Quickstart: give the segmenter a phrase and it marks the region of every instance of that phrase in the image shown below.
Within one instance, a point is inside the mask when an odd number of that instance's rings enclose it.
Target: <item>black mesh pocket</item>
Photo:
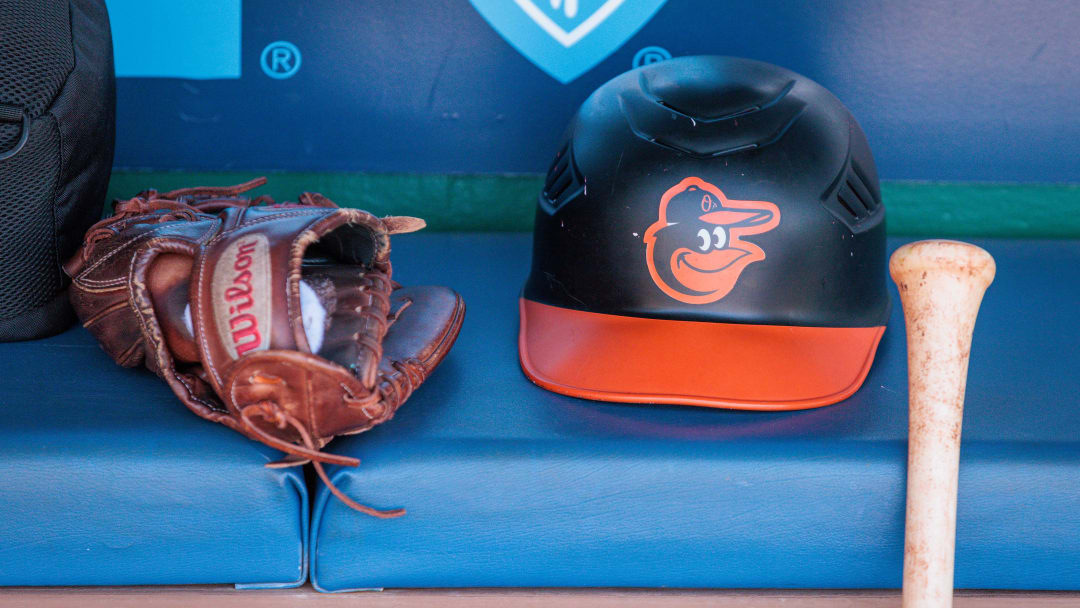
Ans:
[[[56,245],[54,215],[56,190],[61,168],[60,132],[55,120],[46,114],[63,88],[75,65],[69,2],[56,0],[0,0],[0,106],[4,111],[0,125],[0,279],[0,324],[22,316],[54,300],[63,286]],[[30,119],[29,136],[20,149],[20,141],[24,134],[24,119]]]
[[[51,0],[2,0],[0,4],[0,104],[22,108],[32,119],[40,116],[52,103],[74,66],[68,3]],[[11,149],[18,141],[21,131],[20,125],[9,122],[0,122],[0,152]]]
[[[0,341],[28,339],[54,334],[70,325],[73,314],[63,291],[67,282],[59,264],[76,250],[86,228],[99,218],[112,159],[115,95],[109,23],[104,0],[0,0]]]
[[[0,272],[0,321],[6,320],[43,305],[57,295],[63,284],[54,240],[53,197],[60,168],[59,131],[50,116],[32,121],[28,142],[18,154],[0,163]]]
[[[4,0],[0,5],[0,103],[21,106],[33,117],[40,116],[55,98],[74,65],[68,3],[51,0]]]

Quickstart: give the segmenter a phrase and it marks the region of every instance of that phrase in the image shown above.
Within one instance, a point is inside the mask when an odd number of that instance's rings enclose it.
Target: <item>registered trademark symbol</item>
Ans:
[[[658,46],[648,46],[638,51],[633,58],[633,67],[635,68],[660,62],[671,58],[672,56],[670,52],[663,48]]]
[[[301,53],[295,45],[286,41],[276,41],[267,45],[263,50],[260,57],[261,68],[267,76],[276,79],[286,79],[292,77],[301,67]]]

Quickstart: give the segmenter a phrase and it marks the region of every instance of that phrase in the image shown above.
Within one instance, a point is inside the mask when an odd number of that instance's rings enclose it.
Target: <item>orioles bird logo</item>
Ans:
[[[665,192],[660,201],[657,221],[648,227],[644,236],[648,269],[653,280],[664,293],[679,301],[692,304],[704,304],[720,300],[732,290],[744,269],[752,263],[766,259],[765,252],[757,245],[741,239],[746,236],[766,233],[780,224],[780,209],[771,202],[728,199],[716,186],[696,177],[688,177]]]

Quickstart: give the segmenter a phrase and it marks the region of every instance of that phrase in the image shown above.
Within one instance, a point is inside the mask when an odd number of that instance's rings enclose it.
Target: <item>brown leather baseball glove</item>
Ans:
[[[91,227],[80,250],[64,267],[73,280],[70,297],[80,319],[117,363],[129,367],[144,364],[162,377],[190,410],[289,454],[272,466],[292,466],[310,462],[334,494],[353,508],[378,517],[396,517],[405,510],[380,511],[358,504],[343,494],[328,480],[321,463],[356,466],[360,461],[320,451],[333,436],[363,432],[387,420],[443,359],[457,337],[465,313],[461,296],[444,287],[401,287],[391,280],[390,235],[418,230],[425,222],[411,217],[376,217],[362,210],[341,208],[317,193],[303,193],[297,203],[274,204],[268,197],[246,198],[239,195],[266,182],[264,178],[227,188],[190,188],[164,193],[148,190],[114,205],[114,215]]]

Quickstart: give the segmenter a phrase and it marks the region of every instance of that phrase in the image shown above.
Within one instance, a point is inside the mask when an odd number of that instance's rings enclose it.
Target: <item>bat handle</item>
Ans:
[[[906,515],[902,605],[906,608],[950,607],[952,603],[957,490],[963,406],[972,334],[983,294],[995,276],[995,262],[988,252],[974,245],[954,241],[936,240],[907,244],[896,251],[890,259],[890,273],[899,290],[906,323],[909,384],[909,430]]]

